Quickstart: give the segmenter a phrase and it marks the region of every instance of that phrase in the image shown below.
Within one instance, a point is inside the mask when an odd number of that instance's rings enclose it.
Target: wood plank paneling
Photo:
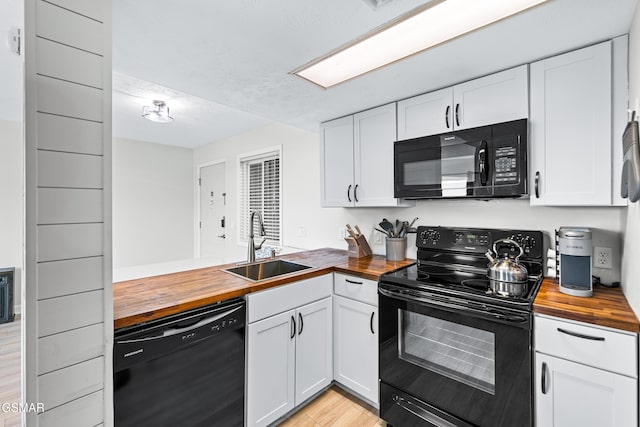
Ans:
[[[48,114],[38,113],[37,118],[37,127],[39,136],[38,143],[38,148],[48,150],[98,155],[103,154],[102,137],[103,125],[100,123]]]
[[[102,175],[102,158],[98,156],[87,155],[46,151],[39,151],[38,154],[38,187],[86,188],[99,189],[103,186]]]
[[[534,312],[593,324],[637,333],[640,332],[640,324],[635,314],[629,305],[620,288],[609,289],[598,286],[594,287],[593,296],[589,298],[572,296],[560,292],[557,280],[545,279],[542,284],[533,305]]]
[[[38,262],[52,261],[76,258],[91,257],[102,255],[103,249],[102,241],[103,235],[103,225],[99,224],[46,225],[38,226]]]
[[[37,2],[37,14],[36,18],[38,23],[36,32],[38,36],[53,40],[97,54],[102,54],[104,49],[104,37],[102,25],[101,23],[57,6],[41,0]]]
[[[103,205],[102,200],[103,194],[102,190],[90,189],[70,189],[48,188],[39,188],[38,193],[39,202],[38,209],[38,224],[52,224],[102,222],[103,218]]]
[[[86,85],[98,88],[102,88],[102,75],[103,65],[101,56],[77,49],[45,39],[39,38],[37,41],[37,60],[39,64],[38,71],[39,74]]]
[[[104,345],[103,341],[104,327],[104,323],[93,325],[45,337],[38,340],[38,374],[40,375],[91,359],[104,355]]]
[[[90,325],[101,323],[104,318],[103,301],[104,295],[104,291],[92,291],[90,292],[55,298],[41,301],[38,302],[38,332],[39,338],[72,330]]]
[[[39,391],[39,401],[45,404],[45,408],[52,408],[101,390],[103,386],[104,364],[104,358],[100,357],[95,359],[90,360],[56,371],[43,375],[38,378]]]
[[[39,75],[37,77],[38,95],[38,111],[53,114],[76,118],[101,122],[103,117],[103,109],[102,90]]]
[[[48,2],[70,10],[98,21],[103,22],[108,9],[107,4],[104,0],[45,0]]]
[[[103,391],[98,391],[71,402],[65,405],[59,406],[44,413],[38,416],[39,427],[82,427],[95,426],[102,421],[103,417],[104,407],[103,403],[104,399],[104,395]]]
[[[69,260],[41,263],[37,265],[38,279],[38,300],[102,289],[103,285],[102,281],[103,275],[103,257],[94,257],[92,258],[73,259]]]

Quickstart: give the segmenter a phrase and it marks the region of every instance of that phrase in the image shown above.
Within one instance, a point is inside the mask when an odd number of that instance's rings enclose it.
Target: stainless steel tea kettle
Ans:
[[[524,251],[518,243],[511,239],[506,238],[495,241],[493,245],[493,255],[490,249],[485,254],[490,262],[488,266],[487,277],[490,281],[490,289],[495,293],[506,296],[520,296],[526,294],[528,286],[528,273],[526,268],[518,262]],[[500,258],[496,247],[501,243],[509,244],[519,249],[519,254],[512,260],[507,253],[504,258]]]

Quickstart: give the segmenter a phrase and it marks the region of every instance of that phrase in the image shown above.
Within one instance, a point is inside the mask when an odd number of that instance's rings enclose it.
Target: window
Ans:
[[[257,154],[246,155],[239,158],[239,187],[239,241],[247,241],[249,233],[250,212],[259,211],[262,215],[265,230],[268,244],[280,244],[281,236],[281,200],[280,163],[281,151],[279,147]],[[255,217],[254,226],[254,235],[259,237],[259,221]]]

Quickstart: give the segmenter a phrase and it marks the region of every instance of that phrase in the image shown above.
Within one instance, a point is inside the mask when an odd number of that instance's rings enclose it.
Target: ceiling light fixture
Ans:
[[[506,18],[543,3],[549,0],[433,0],[427,4],[419,7],[348,44],[291,72],[324,88],[328,88],[448,41]]]
[[[173,117],[169,116],[169,109],[164,101],[155,100],[151,102],[153,102],[153,106],[143,106],[143,110],[142,117],[155,122],[162,123],[168,123],[173,121]]]

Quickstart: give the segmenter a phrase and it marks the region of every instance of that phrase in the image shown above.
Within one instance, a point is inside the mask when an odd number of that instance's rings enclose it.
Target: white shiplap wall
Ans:
[[[45,413],[26,415],[27,426],[95,426],[112,424],[111,394],[111,352],[113,336],[111,284],[111,0],[25,0],[25,67],[26,205],[25,370],[25,401],[44,403]]]

